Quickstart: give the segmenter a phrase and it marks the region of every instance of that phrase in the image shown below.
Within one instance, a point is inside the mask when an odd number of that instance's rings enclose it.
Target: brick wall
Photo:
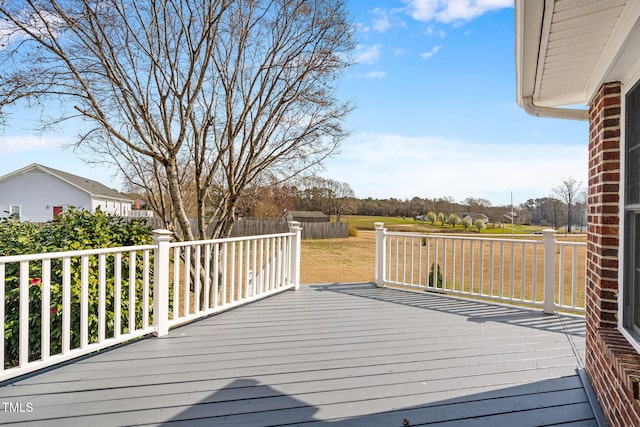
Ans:
[[[590,107],[588,222],[587,271],[587,338],[586,369],[610,426],[640,426],[640,356],[617,329],[618,315],[618,263],[620,236],[619,232],[620,172],[621,100],[621,83],[616,82],[603,84]]]

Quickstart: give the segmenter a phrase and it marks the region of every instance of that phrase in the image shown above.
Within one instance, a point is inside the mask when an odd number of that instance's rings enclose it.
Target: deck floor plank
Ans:
[[[430,294],[377,288],[369,284],[311,285],[172,330],[167,337],[144,339],[0,386],[0,402],[31,402],[34,411],[27,413],[0,412],[0,424],[33,425],[244,425],[251,426],[317,424],[368,426],[402,425],[405,418],[413,425],[526,426],[557,424],[576,427],[598,425],[577,371],[584,357],[584,319],[576,316],[545,315],[538,311]]]

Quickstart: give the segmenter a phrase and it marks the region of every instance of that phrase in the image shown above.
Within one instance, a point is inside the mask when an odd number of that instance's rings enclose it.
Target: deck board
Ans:
[[[592,426],[598,425],[578,373],[584,354],[584,318],[572,316],[545,315],[538,311],[424,293],[377,288],[369,284],[305,285],[301,290],[288,292],[172,330],[167,337],[145,339],[0,386],[0,402],[30,402],[34,411],[27,413],[0,412],[0,424],[35,425],[227,425],[231,426],[304,425],[402,426],[405,419],[412,425],[527,426],[541,425]]]

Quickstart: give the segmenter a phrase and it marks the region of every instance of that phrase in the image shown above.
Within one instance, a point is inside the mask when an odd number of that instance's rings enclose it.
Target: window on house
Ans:
[[[19,219],[21,216],[21,206],[19,205],[10,205],[10,209],[9,212],[11,217],[14,217]]]
[[[623,266],[624,280],[623,285],[624,293],[623,326],[640,342],[640,83],[638,83],[625,95],[625,147],[624,152],[625,170],[624,203],[624,261]]]

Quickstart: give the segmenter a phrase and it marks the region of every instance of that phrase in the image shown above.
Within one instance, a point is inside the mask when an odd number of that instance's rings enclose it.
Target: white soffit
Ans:
[[[598,88],[613,68],[628,40],[628,35],[635,26],[640,10],[633,11],[630,9],[640,9],[640,0],[546,0],[542,24],[533,98],[538,106],[557,106],[575,104],[586,104],[594,91]]]

